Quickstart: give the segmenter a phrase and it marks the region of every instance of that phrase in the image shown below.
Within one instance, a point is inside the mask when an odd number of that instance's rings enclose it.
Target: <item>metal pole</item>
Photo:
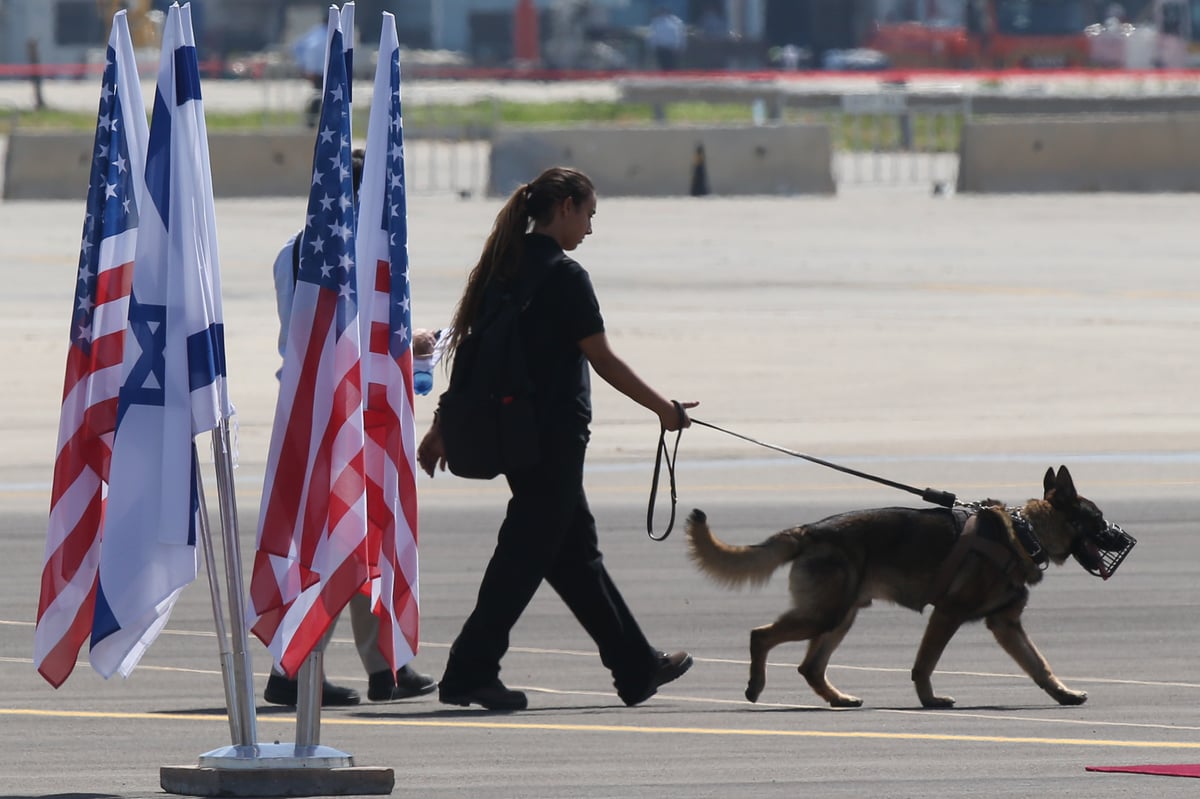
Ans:
[[[214,459],[223,533],[223,548],[229,599],[235,674],[237,690],[234,696],[239,700],[239,739],[236,744],[251,746],[257,742],[256,719],[253,678],[245,619],[244,595],[236,503],[232,473],[232,447],[227,418],[222,418],[213,432]]]
[[[231,735],[231,743],[238,745],[241,726],[240,718],[241,708],[237,699],[232,654],[229,645],[222,604],[207,509],[197,452],[193,445],[193,463],[199,507],[200,536],[208,579],[216,633],[218,640],[221,669]]]
[[[296,733],[296,746],[298,751],[305,746],[314,747],[320,744],[320,726],[323,674],[323,647],[319,644],[305,659],[298,673],[298,687]]]

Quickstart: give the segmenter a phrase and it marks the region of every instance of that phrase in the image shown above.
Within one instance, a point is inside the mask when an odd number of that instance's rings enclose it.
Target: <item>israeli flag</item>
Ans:
[[[198,499],[194,435],[211,429],[229,415],[212,188],[197,61],[188,6],[171,5],[166,20],[145,165],[145,202],[137,241],[115,433],[91,647],[92,667],[106,678],[118,671],[127,677],[165,625],[178,593],[195,579]]]

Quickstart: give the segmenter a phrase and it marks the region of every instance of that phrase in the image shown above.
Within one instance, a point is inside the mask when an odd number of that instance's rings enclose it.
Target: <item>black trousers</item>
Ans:
[[[602,663],[611,671],[619,696],[638,696],[646,689],[657,666],[657,651],[649,644],[605,568],[594,521],[582,486],[586,438],[585,433],[555,442],[544,442],[542,460],[535,467],[506,476],[512,493],[494,551],[481,583],[476,604],[451,649],[441,687],[448,692],[470,691],[497,679],[512,629],[544,579],[549,583],[597,645]]]

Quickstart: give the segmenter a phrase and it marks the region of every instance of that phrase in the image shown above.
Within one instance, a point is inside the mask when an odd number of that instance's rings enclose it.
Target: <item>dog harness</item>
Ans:
[[[982,511],[994,506],[972,504],[952,507],[956,539],[954,546],[942,564],[927,596],[926,604],[935,605],[945,596],[968,555],[975,554],[988,560],[1002,572],[1014,589],[1021,589],[1028,582],[1031,570],[1043,568],[1046,562],[1046,556],[1029,522],[1018,509],[1004,509],[1012,523],[1013,534],[998,540],[988,533],[994,531],[994,527],[975,525],[970,531],[966,530],[967,522]]]

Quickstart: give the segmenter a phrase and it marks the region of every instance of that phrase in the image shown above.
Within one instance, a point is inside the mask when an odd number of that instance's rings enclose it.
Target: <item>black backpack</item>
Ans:
[[[438,401],[438,422],[448,468],[455,475],[466,478],[487,479],[535,465],[539,459],[538,428],[534,404],[534,392],[519,334],[520,317],[551,268],[551,263],[537,273],[514,281],[508,286],[491,285],[485,293],[480,319],[456,348],[448,386]]]

